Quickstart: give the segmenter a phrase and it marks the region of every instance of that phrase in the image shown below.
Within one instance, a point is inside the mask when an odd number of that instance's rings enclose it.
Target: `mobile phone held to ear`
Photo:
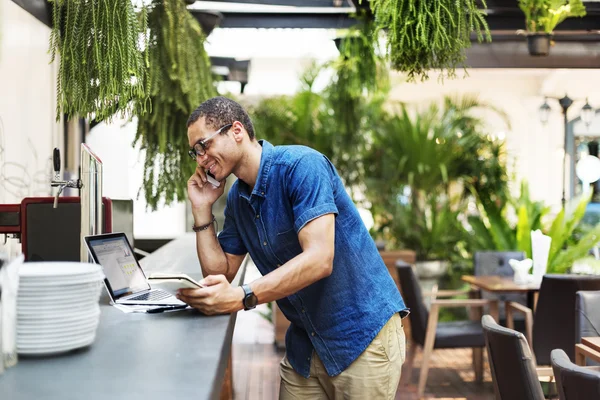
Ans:
[[[207,171],[206,172],[207,181],[213,185],[214,187],[218,187],[220,186],[220,182],[216,180],[214,176],[212,175]]]

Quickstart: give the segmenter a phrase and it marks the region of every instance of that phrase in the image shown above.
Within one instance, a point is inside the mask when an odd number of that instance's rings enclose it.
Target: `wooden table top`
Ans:
[[[528,284],[520,285],[516,284],[511,277],[495,276],[475,276],[465,275],[461,277],[463,281],[478,287],[481,289],[491,292],[522,292],[539,291],[539,284]]]
[[[598,352],[600,352],[600,337],[584,337],[581,339],[581,343],[585,345]]]

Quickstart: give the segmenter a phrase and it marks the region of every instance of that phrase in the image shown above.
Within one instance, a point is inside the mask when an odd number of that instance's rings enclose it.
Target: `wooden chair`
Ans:
[[[485,315],[482,319],[482,323],[496,397],[499,400],[505,399],[516,400],[544,400],[544,396],[540,382],[540,378],[554,379],[556,368],[550,367],[538,367],[530,347],[524,335],[518,331],[500,326],[491,316]],[[585,370],[598,371],[597,367],[586,367]],[[562,374],[556,375],[557,387],[560,386],[559,380]],[[556,353],[552,350],[553,366]],[[597,397],[585,397],[591,399]]]
[[[556,349],[551,352],[551,362],[555,377],[560,400],[581,400],[600,399],[600,372],[591,368],[582,367],[572,363],[567,355],[563,350]]]
[[[410,379],[417,345],[423,346],[423,355],[418,386],[418,396],[423,396],[427,378],[430,359],[434,349],[472,347],[473,351],[473,365],[477,381],[483,381],[483,349],[485,345],[481,323],[477,321],[466,321],[438,322],[439,310],[443,307],[463,307],[483,309],[484,306],[489,305],[492,313],[497,316],[497,303],[494,301],[478,299],[458,299],[440,300],[439,297],[449,297],[468,294],[470,292],[460,291],[439,291],[435,287],[431,295],[431,310],[427,310],[424,304],[421,289],[411,265],[399,260],[396,264],[405,304],[410,308],[411,336],[412,342],[409,348],[406,363],[406,368],[401,382],[405,383]]]
[[[544,400],[544,395],[538,379],[539,372],[529,346],[523,334],[514,330],[499,326],[491,315],[483,315],[482,323],[495,392],[496,399],[525,400]],[[551,374],[551,370],[546,372]]]
[[[474,253],[474,276],[499,276],[513,278],[514,272],[509,263],[510,259],[521,260],[525,259],[525,253],[521,251],[478,251]],[[496,294],[485,291],[481,291],[481,298],[486,299],[493,299],[499,301],[499,322],[505,319],[505,304],[510,301],[526,305],[527,303],[527,295],[524,293],[506,293]],[[519,325],[523,324],[520,321]]]
[[[555,275],[545,275],[540,286],[539,297],[535,314],[531,309],[520,304],[509,302],[506,309],[507,313],[507,328],[514,329],[512,315],[515,311],[525,314],[526,336],[528,342],[531,347],[533,356],[538,365],[550,366],[550,354],[553,349],[563,349],[571,359],[575,359],[576,329],[575,311],[576,307],[576,293],[581,290],[600,290],[600,276],[591,276],[559,274]]]

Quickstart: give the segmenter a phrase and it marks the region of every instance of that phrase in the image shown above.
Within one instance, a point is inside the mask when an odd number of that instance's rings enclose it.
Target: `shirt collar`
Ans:
[[[256,182],[251,194],[256,196],[265,197],[267,192],[267,182],[270,169],[272,164],[274,153],[274,146],[265,140],[259,140],[258,142],[262,147],[261,158]],[[248,199],[249,186],[244,182],[240,180],[240,195]]]

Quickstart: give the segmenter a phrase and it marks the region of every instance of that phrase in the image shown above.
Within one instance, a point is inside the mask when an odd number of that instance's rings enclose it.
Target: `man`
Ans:
[[[192,206],[199,258],[206,288],[181,290],[178,298],[207,314],[229,313],[277,300],[279,307],[291,323],[286,336],[286,355],[280,365],[280,399],[393,399],[399,382],[401,367],[405,357],[405,338],[399,313],[407,313],[405,305],[353,203],[347,193],[334,167],[325,156],[305,146],[273,146],[266,141],[257,141],[250,118],[238,103],[222,96],[205,101],[188,119],[190,154],[197,162],[196,171],[188,182],[188,193]],[[223,231],[216,238],[212,205],[224,193],[224,181],[231,173],[238,178],[228,194]],[[247,252],[264,276],[242,287],[230,286]],[[222,184],[217,188],[208,181],[207,172]]]

